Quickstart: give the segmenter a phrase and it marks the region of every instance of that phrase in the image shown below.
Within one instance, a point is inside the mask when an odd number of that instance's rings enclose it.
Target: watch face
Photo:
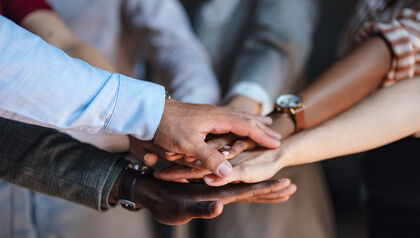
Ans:
[[[285,94],[280,96],[279,96],[276,101],[276,104],[282,108],[295,108],[299,107],[302,101],[300,97],[296,95],[290,94]]]

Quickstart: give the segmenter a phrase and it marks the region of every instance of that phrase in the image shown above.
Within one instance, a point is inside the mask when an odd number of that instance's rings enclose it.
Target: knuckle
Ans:
[[[221,162],[220,153],[216,150],[211,150],[213,151],[209,151],[204,159],[204,163],[207,167],[216,169],[216,166]]]
[[[220,139],[215,139],[209,142],[210,145],[214,148],[219,148],[223,146],[223,138],[218,138]]]
[[[245,116],[245,119],[247,123],[250,127],[255,127],[257,124],[255,120],[255,119],[250,116],[246,115],[248,116]]]
[[[243,140],[240,140],[235,143],[238,149],[243,149],[247,148],[248,144],[247,142]]]

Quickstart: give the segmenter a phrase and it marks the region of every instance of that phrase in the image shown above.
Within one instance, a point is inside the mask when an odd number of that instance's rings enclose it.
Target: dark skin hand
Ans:
[[[268,181],[252,184],[246,184],[242,183],[236,184],[231,184],[220,187],[209,187],[204,184],[187,184],[168,182],[158,180],[148,175],[142,175],[137,183],[135,191],[136,203],[150,210],[157,221],[170,225],[177,225],[186,223],[195,218],[209,219],[214,218],[222,213],[224,205],[238,201],[247,202],[274,203],[285,202],[296,190],[296,186],[287,179]],[[109,197],[110,203],[116,203],[118,199],[118,193],[119,177],[113,188]]]

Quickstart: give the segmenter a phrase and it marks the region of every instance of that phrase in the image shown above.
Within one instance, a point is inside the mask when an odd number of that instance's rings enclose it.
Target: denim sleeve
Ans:
[[[235,63],[232,78],[231,92],[227,95],[237,94],[242,91],[246,94],[247,91],[261,91],[260,88],[265,89],[266,95],[260,93],[256,100],[268,105],[271,109],[274,100],[281,92],[293,90],[295,86],[293,81],[303,69],[305,63],[311,50],[312,44],[312,37],[316,23],[317,17],[317,1],[311,0],[259,0],[253,18],[250,24],[248,33],[244,41],[239,55]],[[248,82],[246,87],[241,87],[247,90],[240,90],[240,87],[234,85],[239,85],[243,86],[244,82]],[[248,90],[252,86],[256,90]],[[260,89],[252,85],[259,85]]]
[[[58,197],[101,211],[109,209],[108,196],[113,184],[124,167],[127,163],[121,154],[113,154],[99,150],[93,146],[76,141],[69,136],[58,132],[54,130],[0,118],[0,178],[11,183],[39,192]]]

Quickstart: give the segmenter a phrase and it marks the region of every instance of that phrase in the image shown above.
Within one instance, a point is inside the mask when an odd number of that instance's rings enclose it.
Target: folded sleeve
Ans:
[[[130,134],[140,139],[147,140],[152,139],[161,119],[165,102],[165,89],[160,85],[128,77],[118,74],[113,74],[91,66],[83,61],[70,57],[57,48],[48,44],[40,38],[25,30],[0,15],[0,70],[0,116],[11,119],[43,126],[88,133],[97,133],[104,132],[114,134]]]
[[[393,59],[391,68],[384,82],[383,86],[387,86],[399,81],[420,75],[420,13],[419,9],[415,9],[405,8],[394,17],[388,21],[381,22],[375,21],[366,22],[358,33],[355,39],[357,43],[362,41],[373,35],[378,34],[382,36],[387,42],[393,54]]]

